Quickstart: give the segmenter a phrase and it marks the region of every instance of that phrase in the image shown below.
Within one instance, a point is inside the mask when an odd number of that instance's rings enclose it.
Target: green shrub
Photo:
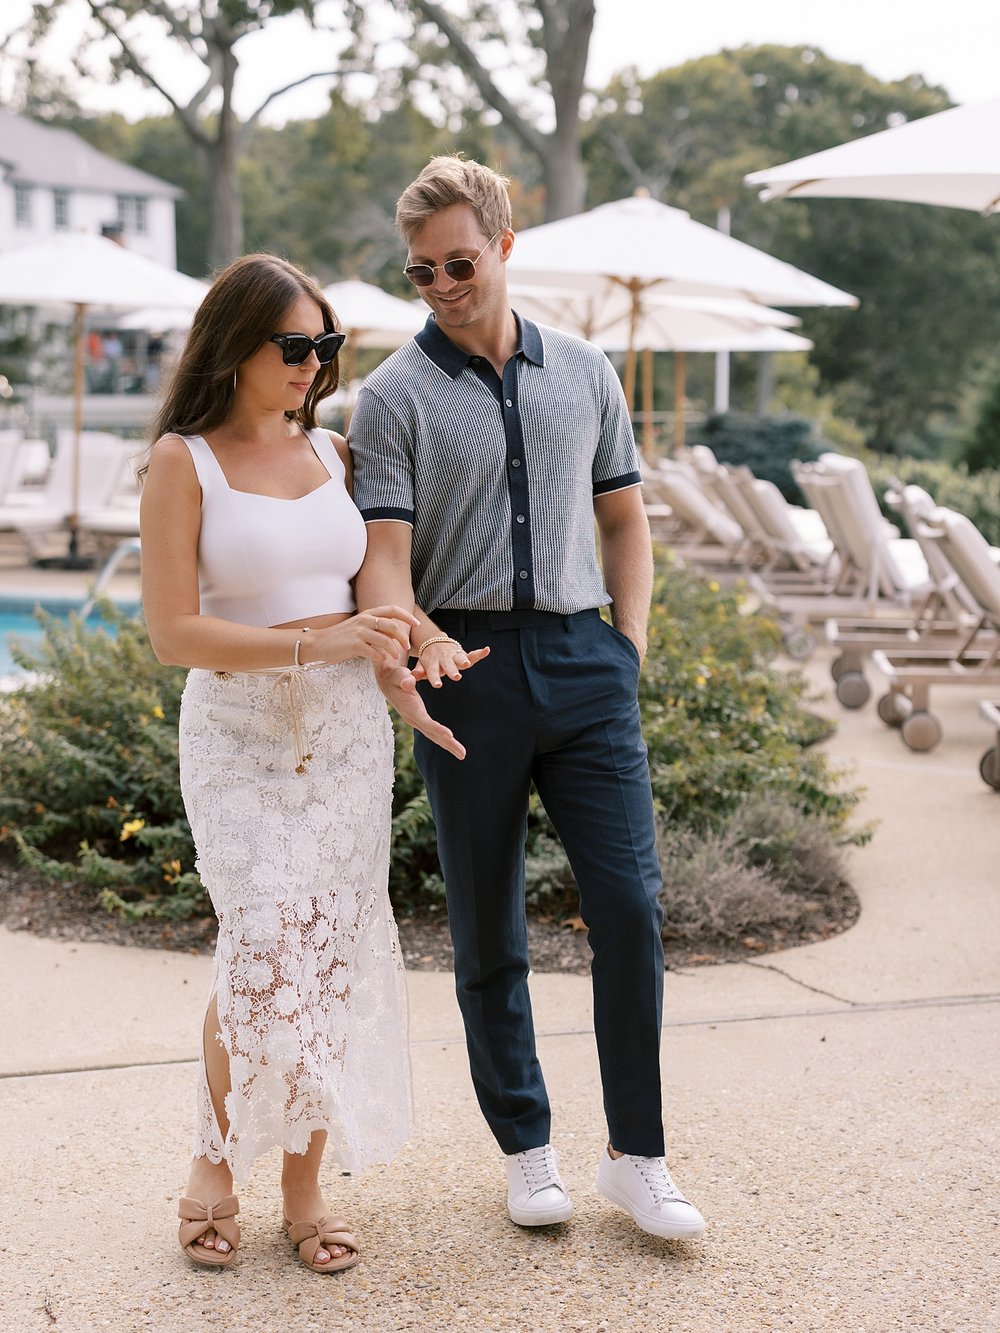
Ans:
[[[688,444],[704,444],[711,448],[719,463],[748,466],[758,478],[772,481],[789,500],[799,504],[801,498],[791,473],[790,465],[793,460],[812,461],[830,446],[816,438],[814,423],[804,417],[759,417],[732,412],[710,415],[704,422],[693,425],[688,433]]]
[[[36,681],[0,699],[0,767],[4,776],[0,799],[0,840],[15,841],[28,864],[52,877],[89,883],[102,892],[105,905],[174,917],[207,910],[207,901],[194,867],[194,851],[179,792],[177,758],[178,709],[185,672],[160,665],[152,654],[143,625],[105,606],[106,629],[87,629],[76,617],[65,623],[40,614],[45,635],[37,650],[14,649],[19,665],[39,675]]]
[[[661,864],[663,873],[664,939],[700,949],[738,944],[748,936],[799,934],[821,927],[824,920],[841,915],[838,905],[829,913],[844,887],[843,851],[828,827],[796,809],[787,799],[767,800],[750,797],[720,829],[698,834],[689,828],[664,829],[661,836]]]
[[[986,469],[1000,469],[1000,378],[997,378],[987,390],[979,406],[976,422],[961,448],[961,460],[970,472],[978,473]]]
[[[210,910],[194,868],[194,852],[178,789],[177,716],[185,672],[157,664],[141,624],[107,610],[113,634],[47,620],[42,647],[17,659],[40,678],[0,700],[0,763],[5,779],[0,798],[0,842],[15,843],[28,863],[49,875],[93,884],[105,906],[130,915],[181,916]],[[811,746],[831,729],[805,707],[804,684],[771,665],[780,641],[772,621],[747,612],[740,595],[700,581],[662,558],[650,622],[650,651],[639,689],[657,811],[664,839],[686,829],[696,838],[719,834],[744,808],[749,793],[816,828],[823,837],[847,838],[847,822],[858,798]],[[440,911],[443,887],[427,797],[414,762],[409,730],[397,722],[390,893],[398,911]],[[536,796],[529,806],[526,881],[528,907],[559,913],[576,905],[575,885],[563,851]],[[748,852],[766,875],[783,874],[788,851],[779,838],[757,838]]]

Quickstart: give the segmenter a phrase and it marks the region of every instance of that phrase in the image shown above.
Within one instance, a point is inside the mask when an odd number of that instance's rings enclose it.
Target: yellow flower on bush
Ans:
[[[708,582],[708,589],[713,593],[718,593],[720,590],[720,584],[713,580]]]
[[[163,720],[165,716],[164,711],[161,706],[155,705],[151,710],[153,716],[159,720]]]
[[[124,822],[120,835],[120,841],[123,842],[130,838],[145,826],[145,822],[141,817]]]

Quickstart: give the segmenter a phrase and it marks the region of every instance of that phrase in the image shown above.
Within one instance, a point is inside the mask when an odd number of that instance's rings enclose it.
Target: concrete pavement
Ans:
[[[297,1263],[281,1231],[276,1156],[261,1162],[242,1198],[243,1256],[232,1273],[192,1269],[176,1247],[174,1212],[186,1173],[198,1035],[211,965],[202,957],[47,941],[0,931],[0,1166],[4,1198],[0,1327],[4,1330],[232,1330],[236,1333],[410,1330],[746,1332],[789,1329],[799,1333],[989,1333],[1000,1328],[1000,1221],[997,1108],[1000,1085],[1000,797],[979,780],[976,760],[992,739],[969,689],[936,690],[932,703],[945,725],[945,741],[933,754],[912,755],[868,708],[847,714],[830,698],[824,657],[808,668],[840,726],[830,754],[851,764],[868,791],[859,817],[880,821],[873,845],[850,854],[863,909],[858,926],[836,939],[740,963],[667,974],[663,1057],[670,1166],[710,1223],[699,1242],[661,1242],[645,1236],[595,1193],[592,1180],[604,1136],[587,979],[539,974],[532,978],[540,1052],[555,1111],[554,1140],[577,1209],[566,1227],[523,1232],[505,1219],[501,1158],[474,1105],[450,976],[410,974],[417,1127],[412,1143],[396,1163],[363,1177],[329,1179],[329,1200],[351,1218],[364,1246],[364,1263],[339,1278],[314,1276]]]

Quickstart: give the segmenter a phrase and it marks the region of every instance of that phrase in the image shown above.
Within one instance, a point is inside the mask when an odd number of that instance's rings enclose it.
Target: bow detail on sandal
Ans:
[[[345,1270],[357,1264],[361,1256],[357,1240],[348,1229],[348,1224],[344,1219],[326,1215],[315,1221],[304,1221],[293,1223],[284,1218],[284,1224],[291,1242],[297,1247],[300,1260],[313,1271],[320,1273]],[[320,1263],[315,1262],[316,1253],[321,1249],[329,1250],[333,1245],[347,1249],[349,1253],[336,1257],[331,1256],[326,1262]]]
[[[184,1251],[194,1262],[207,1266],[224,1266],[232,1263],[236,1256],[241,1236],[241,1230],[235,1219],[239,1211],[239,1203],[237,1197],[230,1194],[209,1205],[188,1197],[180,1197],[178,1204],[178,1215],[182,1219],[179,1231],[179,1243]],[[199,1238],[212,1230],[231,1246],[228,1252],[222,1253],[196,1243]]]

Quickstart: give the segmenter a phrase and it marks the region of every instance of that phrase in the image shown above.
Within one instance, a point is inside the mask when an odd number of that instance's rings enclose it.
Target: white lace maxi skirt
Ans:
[[[314,1131],[327,1131],[329,1157],[345,1171],[390,1160],[409,1135],[411,1116],[405,986],[400,950],[387,890],[393,755],[391,722],[367,661],[354,661],[285,673],[239,673],[224,677],[197,668],[188,675],[180,713],[181,790],[198,854],[197,864],[220,922],[213,985],[233,1087],[225,1102],[230,1131],[223,1141],[201,1061],[194,1154],[228,1161],[238,1182],[245,1179],[255,1158],[274,1147],[301,1154]],[[311,754],[303,764],[296,742],[297,735]]]

